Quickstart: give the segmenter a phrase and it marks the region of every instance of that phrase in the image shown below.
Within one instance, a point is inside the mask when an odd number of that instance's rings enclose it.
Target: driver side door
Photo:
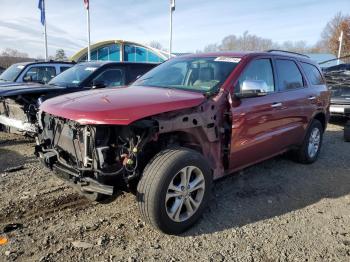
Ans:
[[[283,113],[284,109],[280,101],[283,97],[277,90],[273,64],[271,58],[258,58],[250,62],[240,76],[234,92],[239,93],[244,80],[252,80],[265,81],[267,88],[267,94],[263,96],[244,98],[239,98],[233,97],[231,110],[232,118],[232,126],[230,155],[229,168],[232,171],[243,168],[250,165],[268,158],[280,152],[283,146],[281,133],[284,125]]]

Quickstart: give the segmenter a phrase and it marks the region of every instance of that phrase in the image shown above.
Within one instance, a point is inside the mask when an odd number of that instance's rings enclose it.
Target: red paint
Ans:
[[[139,119],[149,116],[156,115],[161,113],[183,109],[197,106],[203,102],[205,98],[201,93],[178,90],[172,90],[164,88],[133,86],[132,87],[110,88],[74,93],[53,98],[46,101],[41,105],[40,110],[44,111],[50,114],[76,121],[82,124],[100,124],[123,125],[127,125]]]

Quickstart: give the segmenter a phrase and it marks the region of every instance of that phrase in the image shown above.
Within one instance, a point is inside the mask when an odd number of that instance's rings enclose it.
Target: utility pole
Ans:
[[[339,58],[340,60],[342,46],[343,36],[343,31],[341,31],[339,39],[339,43],[338,56],[337,64],[338,66],[340,62]]]
[[[170,0],[170,28],[169,32],[170,30],[169,43],[169,59],[171,58],[172,48],[172,34],[173,20],[172,15],[173,17],[173,13],[175,10],[175,0]]]

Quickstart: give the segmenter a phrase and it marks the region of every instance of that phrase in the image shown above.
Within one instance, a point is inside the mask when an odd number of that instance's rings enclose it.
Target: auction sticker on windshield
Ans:
[[[217,57],[214,61],[224,62],[239,63],[241,60],[241,58],[230,57],[226,57],[222,56],[221,57]]]

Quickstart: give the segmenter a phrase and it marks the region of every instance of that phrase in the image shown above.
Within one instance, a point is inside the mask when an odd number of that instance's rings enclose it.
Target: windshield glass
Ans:
[[[82,82],[86,79],[97,69],[98,69],[98,66],[94,65],[82,64],[78,64],[66,70],[52,79],[48,84],[51,85],[63,86],[76,87],[80,86],[81,82]]]
[[[133,84],[137,86],[151,86],[168,88],[183,89],[207,93],[218,89],[237,65],[240,60],[239,58],[227,57],[199,57],[195,58],[178,58],[172,59],[158,66],[144,75]]]
[[[14,64],[4,71],[0,76],[0,80],[3,81],[11,81],[11,82],[15,81],[18,76],[21,72],[25,66],[23,65]]]

